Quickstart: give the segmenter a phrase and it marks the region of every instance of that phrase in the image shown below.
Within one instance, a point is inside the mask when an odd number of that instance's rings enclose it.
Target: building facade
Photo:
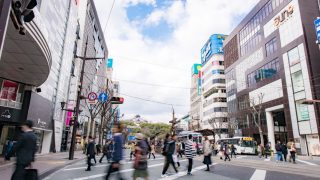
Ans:
[[[194,64],[192,67],[191,81],[190,98],[190,116],[189,129],[192,130],[199,130],[200,128],[201,107],[201,72],[200,74],[201,68],[201,64]]]
[[[51,150],[54,151],[59,148],[61,139],[64,116],[61,110],[60,105],[61,100],[67,96],[71,65],[73,57],[73,47],[76,36],[77,16],[77,1],[71,0],[38,1],[37,5],[33,10],[36,16],[30,23],[26,23],[26,35],[20,35],[14,27],[12,18],[8,17],[12,1],[8,0],[0,0],[1,10],[1,28],[5,27],[6,31],[2,35],[0,64],[1,90],[1,108],[4,112],[0,124],[1,137],[0,152],[5,149],[6,141],[11,140],[16,140],[19,134],[18,127],[19,123],[28,119],[34,121],[34,129],[37,136],[38,153],[47,153]],[[12,69],[7,68],[3,69],[5,67],[12,67]]]
[[[227,105],[226,100],[226,91],[225,78],[224,67],[223,46],[223,42],[227,35],[219,34],[213,34],[205,44],[201,51],[201,61],[202,65],[201,72],[201,90],[202,88],[201,105],[202,110],[201,113],[201,129],[203,130],[207,129],[208,130],[212,129],[216,135],[216,139],[220,137],[222,138],[227,137],[228,131]]]
[[[242,132],[242,135],[254,137],[259,144],[260,141],[258,129],[253,121],[252,106],[262,104],[261,125],[265,142],[270,142],[273,150],[277,141],[286,142],[290,139],[294,140],[300,154],[320,155],[319,132],[319,104],[306,105],[301,102],[306,100],[319,99],[320,92],[317,87],[320,81],[318,77],[320,72],[315,70],[319,65],[320,52],[316,42],[316,34],[314,29],[313,22],[319,15],[319,12],[317,0],[261,0],[236,28],[226,40],[224,44],[224,56],[226,69],[228,110],[230,118],[237,123]]]
[[[90,92],[94,92],[98,95],[101,93],[106,92],[106,85],[107,81],[106,72],[106,59],[108,59],[108,51],[103,31],[99,19],[95,5],[93,0],[83,0],[79,2],[79,16],[78,22],[80,27],[79,32],[79,39],[76,45],[77,49],[77,55],[82,57],[93,58],[102,58],[104,59],[90,60],[85,61],[84,66],[84,73],[83,84],[81,92],[81,96],[87,97]],[[90,118],[92,114],[90,112],[91,107],[88,100],[81,100],[80,104],[80,108],[81,112],[79,119],[81,119],[82,128],[78,129],[77,134],[77,142],[81,142],[82,137],[86,137],[90,135],[95,136],[98,130],[98,126],[101,121],[101,115],[97,114],[94,118]],[[76,87],[71,93],[73,97],[77,97],[77,88],[80,84],[80,74],[82,66],[82,59],[75,59],[74,62],[75,72],[75,76],[74,87]],[[71,108],[74,108],[76,104],[71,97],[69,103]],[[68,127],[66,131],[70,134],[71,132]],[[70,126],[66,123],[66,127]]]

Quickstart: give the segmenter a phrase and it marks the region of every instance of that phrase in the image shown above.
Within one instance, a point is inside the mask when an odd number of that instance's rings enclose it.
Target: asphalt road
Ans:
[[[204,171],[206,167],[202,163],[202,157],[199,156],[195,158],[193,167],[192,176],[186,176],[186,169],[187,163],[186,159],[180,159],[181,166],[178,174],[173,173],[173,168],[169,169],[169,176],[165,178],[161,178],[161,174],[163,166],[164,159],[161,155],[157,155],[156,159],[151,159],[148,163],[150,179],[155,180],[166,180],[183,179],[206,180],[210,179],[225,180],[293,180],[318,180],[320,176],[317,171],[320,166],[319,164],[312,162],[298,162],[298,164],[291,164],[282,162],[280,163],[273,162],[273,159],[261,159],[255,156],[239,156],[235,159],[233,159],[229,162],[225,162],[215,157],[213,159],[214,164],[211,168],[211,172]],[[105,174],[109,165],[105,159],[103,163],[96,162],[98,163],[92,167],[92,171],[86,172],[86,162],[84,160],[75,164],[67,166],[45,178],[47,180],[75,180],[96,179],[98,180],[105,179]],[[133,171],[132,166],[132,161],[129,161],[128,157],[128,153],[126,150],[126,158],[121,169],[121,175],[126,179],[132,179],[132,175]],[[116,179],[115,176],[109,179]]]

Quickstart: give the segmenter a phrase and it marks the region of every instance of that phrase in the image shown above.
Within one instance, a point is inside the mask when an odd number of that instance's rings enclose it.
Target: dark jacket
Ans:
[[[123,154],[122,143],[123,142],[122,139],[122,134],[120,133],[118,133],[114,135],[114,150],[112,156],[112,160],[115,162],[117,162],[121,161],[123,157],[122,158]]]
[[[281,150],[283,154],[288,154],[288,150],[286,145],[285,144],[281,144]]]
[[[22,133],[20,138],[17,143],[15,143],[13,151],[11,151],[8,155],[8,157],[10,157],[14,154],[16,154],[17,158],[17,164],[24,165],[22,166],[27,166],[31,164],[31,162],[34,162],[35,158],[35,154],[37,149],[36,142],[36,135],[31,131],[29,132]]]
[[[175,148],[175,141],[171,141],[166,145],[169,146],[167,154],[167,156],[172,156],[174,154]]]
[[[95,154],[95,144],[92,140],[92,142],[89,142],[88,146],[87,144],[87,153],[85,154],[92,156],[96,155]]]

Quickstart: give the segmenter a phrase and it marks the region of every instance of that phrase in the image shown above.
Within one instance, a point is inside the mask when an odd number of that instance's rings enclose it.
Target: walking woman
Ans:
[[[149,154],[149,160],[151,156],[152,154],[155,160],[155,146],[153,142],[151,145],[151,150]]]
[[[203,163],[207,165],[207,169],[204,171],[210,171],[210,167],[208,167],[212,164],[211,157],[212,152],[211,151],[210,143],[207,136],[204,137],[205,139],[203,148],[204,152],[204,158]]]

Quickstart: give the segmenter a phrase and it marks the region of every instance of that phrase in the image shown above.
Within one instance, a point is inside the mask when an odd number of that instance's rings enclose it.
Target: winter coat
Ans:
[[[209,140],[206,140],[204,143],[203,149],[205,157],[206,156],[208,156],[211,152],[210,144]]]

